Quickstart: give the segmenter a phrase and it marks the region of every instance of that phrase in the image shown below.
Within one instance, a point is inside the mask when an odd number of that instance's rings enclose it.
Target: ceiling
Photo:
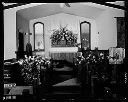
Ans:
[[[59,13],[65,13],[73,15],[85,17],[90,19],[94,19],[100,15],[105,9],[101,7],[95,7],[97,6],[88,5],[91,3],[69,3],[70,5],[70,7],[68,7],[63,3],[45,3],[40,5],[32,7],[31,7],[17,11],[17,14],[25,18],[25,19],[30,20],[44,17],[52,15]]]
[[[125,6],[125,5],[124,1],[117,1],[113,2],[105,2],[108,3],[121,6]]]
[[[113,8],[111,7],[95,3],[89,2],[85,2],[80,3],[67,3],[70,4],[70,7],[68,7],[64,4],[66,3],[31,3],[27,5],[36,4],[37,4],[37,5],[23,9],[17,11],[17,14],[28,20],[30,20],[44,17],[60,13],[65,13],[69,14],[83,17],[91,19],[95,19],[104,11],[109,8]],[[117,5],[119,5],[124,6],[124,2],[109,2]],[[108,1],[107,3],[109,3]]]
[[[121,6],[125,6],[124,1],[115,1],[113,2],[105,2],[107,3],[117,5]],[[18,3],[8,3],[2,2],[3,5],[6,6],[17,4],[20,4]]]

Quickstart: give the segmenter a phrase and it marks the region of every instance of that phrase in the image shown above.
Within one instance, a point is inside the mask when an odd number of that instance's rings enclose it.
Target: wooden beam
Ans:
[[[126,7],[124,6],[122,6],[114,4],[103,2],[94,2],[92,3],[101,4],[102,5],[111,7],[119,9],[126,10]]]
[[[28,4],[31,4],[29,3],[16,3],[18,4],[7,5],[9,6],[4,6],[4,9],[7,9],[16,7]]]

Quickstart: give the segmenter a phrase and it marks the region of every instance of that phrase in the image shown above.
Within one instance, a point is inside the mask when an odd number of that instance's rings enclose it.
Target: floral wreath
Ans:
[[[68,26],[62,27],[60,25],[60,29],[53,30],[53,33],[50,38],[52,42],[52,44],[53,46],[56,42],[58,44],[60,41],[65,40],[66,40],[66,43],[70,43],[71,45],[75,45],[73,44],[77,43],[77,37],[74,35],[76,34],[72,34],[74,33],[66,28]]]

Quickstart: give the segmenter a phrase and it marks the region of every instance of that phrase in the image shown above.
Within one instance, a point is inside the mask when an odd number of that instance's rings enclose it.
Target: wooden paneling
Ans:
[[[117,17],[117,47],[120,47],[125,48],[125,21],[124,17]]]

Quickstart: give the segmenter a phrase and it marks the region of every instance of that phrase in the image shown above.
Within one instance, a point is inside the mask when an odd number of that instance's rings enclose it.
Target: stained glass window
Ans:
[[[38,22],[34,24],[34,47],[35,51],[44,51],[44,24],[40,22]]]

